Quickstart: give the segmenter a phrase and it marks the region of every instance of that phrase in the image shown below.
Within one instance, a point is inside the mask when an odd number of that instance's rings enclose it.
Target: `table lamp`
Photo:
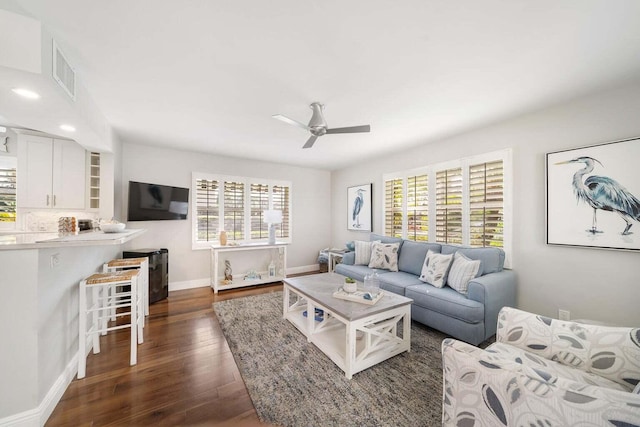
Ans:
[[[282,223],[282,210],[264,210],[263,213],[263,222],[268,224],[268,243],[271,245],[275,244],[276,240],[275,235],[275,225]]]

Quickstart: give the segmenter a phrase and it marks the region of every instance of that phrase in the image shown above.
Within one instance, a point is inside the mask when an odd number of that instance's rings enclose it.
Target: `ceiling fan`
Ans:
[[[349,133],[357,133],[370,132],[370,125],[357,126],[337,128],[328,128],[325,120],[323,116],[323,104],[316,102],[309,105],[313,112],[313,113],[308,125],[302,123],[279,114],[273,115],[272,117],[310,132],[311,136],[304,145],[303,148],[311,148],[317,139],[318,138],[326,134]]]

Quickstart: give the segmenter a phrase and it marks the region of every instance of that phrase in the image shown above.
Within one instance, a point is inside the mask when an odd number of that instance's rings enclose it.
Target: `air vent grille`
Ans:
[[[65,91],[71,99],[75,101],[75,81],[76,79],[75,72],[66,59],[62,52],[54,41],[53,44],[53,75],[54,79]]]

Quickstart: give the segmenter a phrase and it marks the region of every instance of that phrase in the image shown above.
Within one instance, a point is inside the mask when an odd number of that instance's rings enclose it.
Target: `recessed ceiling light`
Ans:
[[[74,132],[76,131],[76,128],[70,125],[65,124],[61,124],[63,125],[60,125],[60,129],[65,130],[63,131]]]
[[[36,99],[41,98],[39,94],[33,91],[27,89],[21,88],[16,88],[12,89],[12,91],[17,94],[26,98],[32,99]]]

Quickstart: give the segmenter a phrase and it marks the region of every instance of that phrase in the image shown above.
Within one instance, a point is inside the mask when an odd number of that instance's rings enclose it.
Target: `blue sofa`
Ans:
[[[412,311],[412,319],[470,344],[477,345],[495,335],[499,310],[506,306],[515,307],[516,297],[516,278],[512,271],[503,269],[505,256],[504,251],[498,248],[472,248],[445,244],[418,242],[374,234],[370,234],[370,241],[379,240],[383,243],[400,243],[398,255],[398,272],[392,272],[388,270],[377,269],[381,288],[413,299]],[[477,276],[469,282],[467,295],[462,294],[448,286],[437,288],[419,279],[428,250],[444,254],[451,254],[459,251],[469,259],[482,261]],[[337,265],[334,272],[363,282],[365,276],[374,271],[366,265],[354,265],[355,252],[345,253],[341,264]]]

